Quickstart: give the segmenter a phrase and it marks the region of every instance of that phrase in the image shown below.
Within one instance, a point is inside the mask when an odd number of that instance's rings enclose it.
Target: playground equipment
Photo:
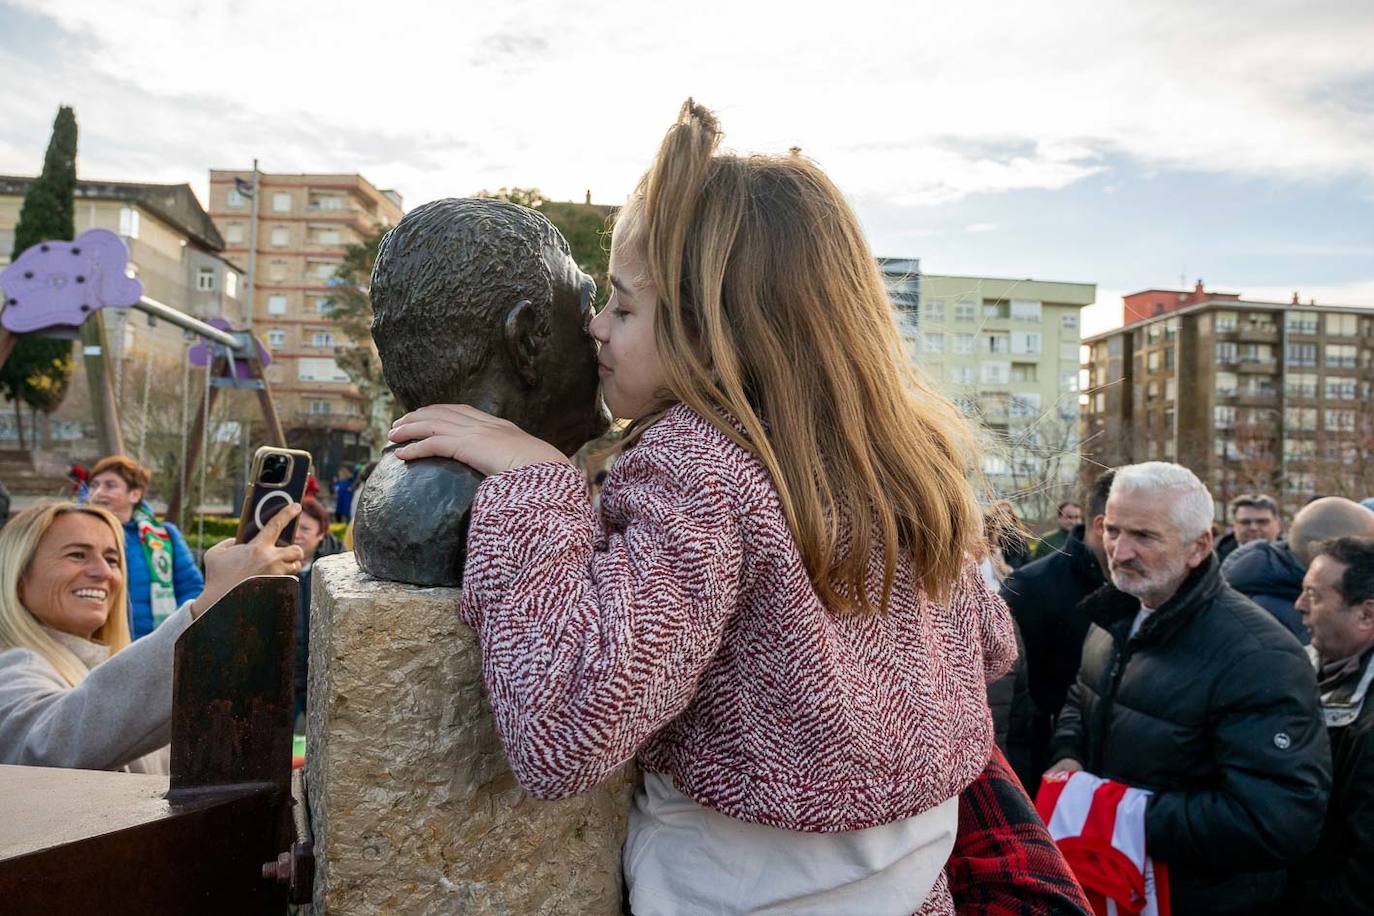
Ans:
[[[179,518],[189,468],[195,468],[204,448],[209,415],[223,387],[256,390],[270,445],[287,446],[264,369],[271,359],[263,345],[248,330],[233,330],[222,317],[206,323],[144,295],[140,280],[127,276],[128,251],[119,236],[108,230],[92,228],[71,241],[46,241],[29,247],[0,274],[0,285],[4,290],[4,308],[0,315],[0,367],[5,363],[22,333],[82,340],[93,409],[102,448],[107,455],[125,452],[105,343],[102,309],[114,307],[135,308],[200,336],[203,342],[192,348],[191,362],[207,368],[207,385],[195,414],[182,467],[169,502],[167,518]]]

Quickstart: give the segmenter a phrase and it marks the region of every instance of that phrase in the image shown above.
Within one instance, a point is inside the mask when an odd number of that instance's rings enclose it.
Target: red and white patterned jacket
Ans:
[[[957,794],[984,770],[993,743],[985,682],[1008,671],[1016,652],[1009,612],[971,565],[948,607],[927,600],[906,568],[899,569],[886,615],[832,614],[816,596],[765,467],[700,416],[678,404],[620,456],[604,485],[601,518],[592,511],[582,473],[568,464],[537,464],[486,479],[474,498],[461,603],[462,618],[480,632],[485,682],[508,761],[521,784],[537,797],[560,798],[588,790],[637,754],[642,767],[671,776],[679,789],[705,806],[739,819],[786,829],[820,832],[864,829],[918,814]],[[869,581],[875,601],[881,585],[881,556],[874,556]]]

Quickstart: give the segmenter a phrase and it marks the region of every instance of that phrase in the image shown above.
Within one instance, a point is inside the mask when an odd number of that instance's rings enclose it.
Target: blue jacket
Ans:
[[[135,520],[124,523],[131,638],[137,639],[153,631],[150,589],[151,581],[144,552]],[[178,606],[199,596],[204,587],[204,579],[184,537],[173,524],[164,523],[172,541],[173,559],[173,583]]]
[[[1286,540],[1273,541],[1255,541],[1239,547],[1230,554],[1222,565],[1222,573],[1228,584],[1268,611],[1306,646],[1310,641],[1310,635],[1295,604],[1301,592],[1305,569],[1288,547]]]

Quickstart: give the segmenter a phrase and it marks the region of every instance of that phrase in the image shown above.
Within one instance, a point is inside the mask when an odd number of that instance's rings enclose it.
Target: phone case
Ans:
[[[303,498],[312,463],[311,455],[307,451],[263,446],[258,449],[253,459],[249,485],[244,501],[238,528],[237,543],[244,543],[253,539],[267,522],[278,512]],[[264,483],[262,477],[265,460],[272,455],[286,456],[291,462],[284,480],[277,483]],[[287,546],[293,542],[296,522],[294,518],[283,530],[277,541],[278,546]]]

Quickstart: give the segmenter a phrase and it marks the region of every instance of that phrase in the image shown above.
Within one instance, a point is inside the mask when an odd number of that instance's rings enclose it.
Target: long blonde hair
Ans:
[[[970,556],[983,553],[982,515],[968,473],[980,460],[976,431],[951,402],[927,385],[909,362],[881,276],[854,213],[821,169],[800,155],[746,157],[716,152],[721,136],[715,116],[689,99],[617,223],[617,242],[641,250],[658,297],[655,324],[657,347],[671,394],[714,424],[722,433],[757,456],[769,472],[812,582],[827,606],[867,613],[886,609],[899,560],[908,561],[923,589],[938,600],[948,597]],[[881,598],[876,609],[866,591],[866,572],[876,537],[884,556]],[[717,412],[734,416],[743,433]]]
[[[36,652],[49,662],[69,686],[77,686],[86,676],[87,668],[77,656],[53,637],[24,605],[19,594],[20,583],[28,570],[41,539],[61,516],[76,513],[91,515],[109,525],[118,549],[121,579],[110,598],[111,608],[104,625],[92,635],[91,640],[109,646],[111,655],[130,644],[127,608],[127,565],[125,561],[123,528],[109,511],[94,506],[55,502],[37,504],[19,513],[0,532],[0,648],[25,648]]]

